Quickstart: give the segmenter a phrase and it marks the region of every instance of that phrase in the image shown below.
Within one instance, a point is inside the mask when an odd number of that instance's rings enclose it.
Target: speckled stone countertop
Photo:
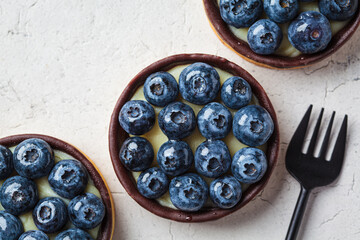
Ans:
[[[339,180],[327,187],[316,189],[310,198],[299,239],[316,240],[328,239],[351,240],[360,238],[359,202],[360,164],[359,158],[360,140],[360,70],[360,31],[356,32],[351,40],[331,57],[313,66],[298,70],[271,70],[258,67],[245,61],[223,45],[210,28],[200,0],[118,0],[98,1],[92,0],[64,1],[42,0],[2,0],[0,7],[0,137],[22,133],[42,133],[62,139],[78,147],[94,160],[104,175],[112,191],[117,210],[114,240],[133,239],[240,239],[284,239],[299,191],[299,185],[287,172],[284,165],[285,150],[296,127],[309,104],[313,103],[317,114],[321,107],[325,107],[327,120],[334,109],[338,112],[335,127],[346,112],[349,116],[349,135],[345,163]],[[111,114],[116,101],[130,79],[152,62],[173,54],[194,52],[215,54],[235,62],[250,72],[264,87],[277,111],[281,134],[281,149],[278,164],[265,190],[244,208],[233,214],[218,221],[196,224],[179,223],[160,218],[141,208],[125,192],[114,173],[108,151],[108,128]]]

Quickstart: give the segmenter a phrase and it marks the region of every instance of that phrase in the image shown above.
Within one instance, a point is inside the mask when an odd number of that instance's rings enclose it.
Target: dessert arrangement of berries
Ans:
[[[137,87],[130,99],[123,104],[119,110],[117,117],[117,123],[129,136],[122,142],[116,157],[124,168],[128,170],[136,183],[136,191],[146,198],[150,199],[165,207],[188,212],[205,211],[211,209],[231,209],[241,201],[241,197],[250,185],[259,182],[267,171],[268,161],[265,153],[267,149],[267,142],[274,132],[274,122],[269,112],[261,106],[250,85],[244,77],[234,75],[206,62],[195,61],[190,64],[181,64],[166,71],[160,71],[148,73],[142,85]]]
[[[281,68],[288,68],[299,67],[316,62],[328,56],[342,46],[354,33],[360,22],[359,5],[358,0],[339,1],[331,0],[253,0],[248,1],[240,0],[203,0],[207,15],[214,30],[223,42],[249,61],[257,63],[263,66]]]
[[[0,145],[0,239],[13,240],[21,239],[26,240],[35,239],[46,240],[53,239],[57,240],[74,239],[102,239],[103,233],[101,226],[107,211],[100,192],[94,184],[87,169],[82,162],[76,159],[66,152],[55,149],[47,142],[41,138],[33,137],[17,142],[18,137],[14,136],[0,142],[11,142],[11,144]],[[64,143],[66,148],[70,149],[69,145]],[[106,198],[106,202],[110,202],[110,198]],[[62,144],[56,138],[57,144]]]

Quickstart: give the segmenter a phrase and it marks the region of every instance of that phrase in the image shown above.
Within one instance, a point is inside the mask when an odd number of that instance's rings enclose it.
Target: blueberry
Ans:
[[[149,131],[153,126],[155,122],[155,112],[152,106],[148,102],[141,100],[133,100],[125,103],[122,108],[119,114],[119,122],[122,128],[128,133],[134,135],[140,135],[144,134]]]
[[[73,228],[64,231],[58,234],[55,238],[55,240],[93,240],[93,239],[88,233],[83,230],[77,228]]]
[[[284,23],[288,22],[296,17],[299,10],[299,5],[298,0],[264,0],[264,9],[269,19],[277,23]]]
[[[261,15],[263,10],[263,0],[220,0],[220,13],[223,20],[228,24],[237,28],[242,28],[251,26]]]
[[[35,206],[39,199],[38,194],[38,190],[36,185],[33,181],[21,176],[16,176],[9,178],[5,181],[1,187],[0,192],[0,200],[3,207],[6,211],[14,215],[19,215],[29,211]]]
[[[303,53],[308,54],[315,53],[320,51],[326,48],[331,39],[332,34],[329,20],[322,14],[318,12],[314,11],[306,11],[308,12],[303,12],[295,19],[291,22],[288,28],[288,37],[291,44],[298,50]]]
[[[32,230],[24,233],[20,236],[19,240],[49,240],[49,238],[44,232],[37,230]]]
[[[14,168],[21,176],[26,177],[31,179],[35,179],[43,177],[48,175],[54,165],[54,156],[53,151],[49,144],[44,141],[45,140],[35,138],[31,138],[24,141],[19,144],[15,149],[13,156]]]
[[[48,176],[48,181],[51,187],[56,193],[62,197],[66,198],[71,199],[80,194],[84,192],[88,182],[88,174],[86,168],[77,160],[67,159],[61,161],[56,164],[50,173],[49,178]]]
[[[226,106],[233,109],[239,109],[249,104],[252,98],[252,92],[251,87],[247,81],[240,77],[239,77],[234,76],[227,79],[222,86],[221,91],[221,99]]]
[[[356,11],[358,8],[358,0],[319,0],[319,9],[322,14],[323,14],[330,20],[342,21],[347,20],[351,18],[355,15]]]
[[[162,170],[168,175],[173,176],[177,176],[186,172],[191,166],[193,162],[194,157],[191,149],[187,143],[183,141],[171,140],[161,145],[157,154],[157,161],[161,170]]]
[[[181,73],[179,77],[179,89],[181,94],[184,99],[190,102],[195,104],[202,105],[209,103],[215,99],[220,88],[220,78],[218,72],[211,66],[205,63],[197,62],[185,68]]]
[[[247,39],[250,47],[255,53],[265,55],[271,54],[275,52],[279,47],[281,43],[283,37],[282,32],[280,28],[277,24],[270,20],[266,19],[261,19],[254,23],[249,29],[247,35]]]
[[[179,90],[178,85],[175,78],[171,74],[167,72],[157,72],[150,75],[146,80],[143,89],[146,100],[152,104],[156,106],[163,107],[172,102],[177,98]]]
[[[262,107],[258,105],[249,105],[242,108],[235,113],[233,120],[233,132],[235,137],[241,142],[249,146],[257,146],[265,144],[272,134],[274,129],[274,124],[272,119],[269,113]]]
[[[208,187],[206,182],[198,175],[194,173],[188,173],[183,175],[173,178],[170,183],[169,189],[170,197],[171,201],[175,207],[181,210],[186,211],[198,211],[205,203],[207,199],[208,195]]]
[[[67,209],[65,204],[60,198],[54,197],[47,197],[40,200],[36,206],[33,211],[33,218],[34,222],[38,229],[46,233],[52,233],[56,232],[60,230],[64,227],[67,222],[68,218],[67,213]]]
[[[158,118],[158,122],[161,129],[164,134],[170,139],[180,139],[184,138],[188,136],[192,133],[196,126],[196,117],[194,112],[192,108],[188,105],[181,102],[175,102],[168,105],[159,112]]]
[[[225,137],[230,132],[232,124],[232,116],[229,110],[221,104],[216,102],[213,102],[208,104],[203,108],[199,112],[197,116],[197,125],[201,134],[208,139],[221,139]]]
[[[137,187],[139,191],[143,196],[147,198],[154,199],[158,198],[165,194],[168,188],[169,182],[168,178],[164,172],[160,169],[156,167],[153,167],[148,169],[141,173],[138,179],[137,180]]]
[[[13,171],[14,170],[13,161],[13,156],[11,151],[7,148],[1,145],[0,146],[0,180],[3,180],[9,177]]]
[[[72,223],[77,227],[83,229],[90,229],[94,228],[99,225],[102,221],[105,215],[105,206],[100,198],[91,193],[85,193],[74,198],[69,202],[68,209],[69,217]]]
[[[207,177],[214,178],[221,176],[229,170],[231,162],[231,157],[228,148],[224,142],[220,140],[207,140],[198,146],[195,152],[195,167],[197,172]]]
[[[131,171],[142,171],[150,167],[154,158],[154,152],[153,148],[151,144],[147,139],[140,137],[128,137],[123,143],[120,150],[119,155],[120,160],[127,169]]]
[[[249,147],[243,148],[236,152],[233,158],[231,166],[231,170],[233,174],[239,181],[247,184],[251,184],[256,182],[260,180],[264,175],[267,169],[267,161],[266,156],[262,150],[256,148]]]
[[[19,236],[24,232],[24,229],[22,224],[19,218],[11,214],[4,211],[0,211],[0,239],[3,240],[18,240]]]
[[[211,182],[209,190],[210,196],[212,200],[218,207],[226,209],[234,207],[240,200],[240,199],[242,195],[242,190],[241,185],[235,177],[228,175],[218,178]]]

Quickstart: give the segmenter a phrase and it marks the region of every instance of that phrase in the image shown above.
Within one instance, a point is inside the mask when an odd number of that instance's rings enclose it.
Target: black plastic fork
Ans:
[[[302,152],[303,145],[305,141],[305,137],[312,109],[312,105],[310,105],[293,136],[289,144],[286,154],[286,167],[288,171],[301,185],[301,189],[293,215],[287,233],[286,240],[295,240],[304,214],[308,198],[312,189],[332,183],[339,175],[342,167],[344,156],[347,131],[347,114],[344,118],[331,156],[329,161],[326,160],[326,155],[328,148],[331,131],[335,115],[335,112],[333,112],[327,128],[318,158],[314,156],[314,151],[316,144],[323,114],[324,109],[322,109],[316,123],[314,131],[311,138],[307,153]]]

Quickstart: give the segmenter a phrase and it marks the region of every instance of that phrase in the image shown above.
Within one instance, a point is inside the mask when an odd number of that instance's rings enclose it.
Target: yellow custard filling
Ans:
[[[57,197],[61,199],[68,205],[70,201],[69,199],[63,198],[53,191],[50,186],[48,182],[47,176],[35,180],[38,190],[39,195],[39,199],[47,197]],[[32,211],[26,213],[19,216],[20,219],[23,224],[25,232],[32,230],[38,230],[33,220]],[[101,198],[100,192],[98,190],[94,185],[93,181],[89,177],[89,180],[85,192],[92,193],[100,198]],[[54,150],[55,161],[56,163],[62,160],[69,159],[75,159],[67,154],[58,150]],[[92,238],[96,239],[100,228],[101,223],[100,225],[93,229],[87,231],[92,237]],[[75,226],[68,219],[68,222],[64,228],[65,229],[74,228]],[[51,240],[55,239],[57,233],[52,234],[47,234]],[[15,146],[10,148],[11,151],[14,152]],[[0,210],[4,210],[4,209],[0,202]],[[0,188],[4,181],[3,179],[0,183]]]
[[[283,34],[283,39],[280,46],[275,53],[277,55],[290,57],[294,57],[298,56],[302,53],[292,46],[288,38],[287,30],[290,22],[282,24],[278,24],[282,30]],[[299,12],[311,11],[315,11],[319,12],[318,3],[317,1],[313,2],[299,2],[299,8],[300,6]],[[228,25],[232,33],[238,38],[246,42],[247,42],[247,33],[249,28],[236,28],[232,26]],[[330,21],[331,27],[332,35],[334,35],[342,29],[349,21]],[[267,18],[265,12],[261,18]],[[220,4],[220,0],[218,0],[218,5]]]
[[[158,124],[157,116],[162,109],[162,107],[153,106],[155,111],[156,117],[155,124],[153,128],[148,132],[141,136],[148,140],[152,145],[154,150],[155,158],[153,162],[152,166],[158,166],[156,159],[157,152],[161,145],[168,140],[167,136],[162,132]],[[231,130],[230,132],[223,140],[228,147],[232,157],[238,150],[247,146],[238,141],[233,134]],[[188,143],[194,153],[196,149],[200,144],[206,140],[199,132],[197,127],[192,134],[183,140]],[[170,199],[169,192],[168,192],[156,200],[162,205],[171,208],[176,209],[172,203]],[[179,80],[179,76],[183,69],[191,64],[186,65],[180,65],[168,70],[168,73],[172,74],[177,81]],[[234,76],[229,73],[218,68],[215,68],[219,74],[221,86],[228,78]],[[143,93],[143,86],[140,86],[136,91],[131,99],[132,100],[146,100]],[[179,101],[188,104],[194,111],[196,115],[204,106],[192,104],[181,98],[180,93],[177,101]],[[132,172],[133,177],[137,180],[141,172]],[[258,104],[258,101],[254,95],[250,104]],[[213,179],[202,176],[202,178],[206,180],[209,185]],[[209,198],[205,206],[214,206]],[[266,144],[258,147],[264,151],[266,150]],[[233,116],[237,110],[229,109]],[[248,187],[244,184],[242,186],[243,191]],[[216,99],[217,103],[222,101],[220,99]],[[194,166],[190,171],[195,172]]]

